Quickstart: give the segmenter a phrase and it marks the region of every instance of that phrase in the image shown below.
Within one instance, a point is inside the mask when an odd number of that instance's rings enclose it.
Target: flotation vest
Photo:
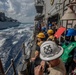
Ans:
[[[61,57],[62,60],[65,64],[67,62],[68,58],[72,57],[70,56],[72,55],[69,55],[72,50],[76,47],[76,42],[74,42],[70,43],[70,44],[66,46],[65,44],[62,46],[64,50],[64,52]]]

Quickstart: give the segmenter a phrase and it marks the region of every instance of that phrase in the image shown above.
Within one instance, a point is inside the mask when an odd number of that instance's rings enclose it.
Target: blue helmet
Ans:
[[[50,28],[52,25],[53,24],[49,24]]]
[[[66,32],[66,36],[75,36],[76,34],[76,30],[75,30],[71,28],[72,29],[69,28]]]
[[[44,31],[46,31],[46,27],[42,27],[42,31],[46,32]]]

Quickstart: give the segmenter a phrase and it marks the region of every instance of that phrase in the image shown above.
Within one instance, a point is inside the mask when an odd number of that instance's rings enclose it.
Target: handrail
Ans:
[[[14,75],[16,75],[16,70],[15,69],[14,62],[18,56],[21,51],[20,49],[19,52],[17,54],[14,59],[11,59],[11,63],[7,70],[6,69],[5,75],[7,75],[8,71],[9,73],[10,68],[14,67],[13,68],[14,72]]]
[[[14,60],[15,61],[21,51],[20,49],[19,51],[15,57]]]
[[[12,64],[10,64],[10,65],[6,71],[5,74],[6,75],[12,66]]]
[[[1,60],[0,58],[0,75],[4,75],[4,72]]]
[[[16,71],[13,59],[11,59],[12,66],[14,71],[14,75],[16,75]]]
[[[10,70],[10,68],[13,68],[14,74],[15,75],[16,75],[16,68],[14,64],[14,63],[17,58],[19,54],[22,50],[20,49],[14,59],[11,59],[11,63],[7,70],[6,69],[5,75],[7,75]],[[23,52],[25,52],[25,45],[24,47],[25,44],[23,42]],[[22,53],[25,55],[27,53]],[[32,42],[31,40],[30,44]],[[17,64],[17,66],[18,66],[18,65]]]
[[[6,71],[5,74],[6,75],[10,69],[11,67],[12,69],[12,62]]]

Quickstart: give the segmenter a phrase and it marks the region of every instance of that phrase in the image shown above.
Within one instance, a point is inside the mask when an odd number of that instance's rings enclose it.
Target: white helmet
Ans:
[[[47,41],[43,43],[40,48],[40,58],[45,61],[48,61],[53,60],[60,57],[61,56],[63,52],[63,48],[60,46],[58,46],[54,43],[56,42],[49,41]]]

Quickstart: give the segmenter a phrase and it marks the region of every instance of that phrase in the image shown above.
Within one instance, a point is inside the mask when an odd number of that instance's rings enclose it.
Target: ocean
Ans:
[[[16,58],[15,62],[15,66],[18,65],[18,61],[19,62],[22,55],[22,44],[28,42],[28,41],[32,35],[33,34],[33,30],[30,29],[32,28],[34,24],[21,24],[21,25],[17,27],[13,27],[8,29],[0,30],[0,58],[1,58],[4,69],[6,71],[9,66],[11,62],[12,57],[14,59],[18,52],[21,50],[21,52],[20,52],[18,57]],[[9,74],[9,73],[6,75],[11,75],[13,74]]]

